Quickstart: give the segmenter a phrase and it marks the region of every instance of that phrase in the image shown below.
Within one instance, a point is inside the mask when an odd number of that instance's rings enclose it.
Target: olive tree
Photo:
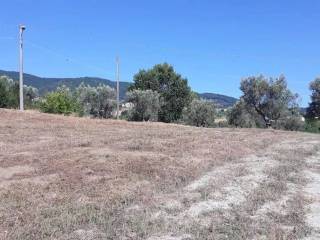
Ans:
[[[242,80],[240,88],[243,93],[241,99],[246,108],[257,113],[264,122],[265,127],[278,124],[278,121],[283,121],[292,115],[298,114],[297,113],[298,106],[296,102],[297,96],[296,94],[292,94],[290,90],[287,88],[287,84],[284,76],[281,76],[275,79],[272,78],[268,79],[263,76],[259,76],[257,77],[250,77]]]
[[[200,127],[213,127],[215,123],[215,119],[216,111],[214,103],[210,101],[197,99],[194,99],[187,108],[184,109],[183,114],[182,121],[189,125]]]
[[[39,92],[37,88],[30,86],[26,86],[25,84],[24,88],[23,93],[24,91],[24,101],[26,106],[29,107],[33,107],[33,104],[35,100],[39,98]]]
[[[150,90],[132,90],[127,93],[127,98],[129,103],[130,101],[133,105],[133,107],[129,110],[128,119],[132,121],[158,121],[158,116],[161,105],[160,96],[160,94],[154,91]]]
[[[77,101],[81,108],[83,114],[87,115],[91,115],[94,117],[104,118],[108,118],[112,117],[112,114],[115,109],[116,105],[116,93],[114,89],[106,85],[100,85],[96,87],[92,87],[83,83],[81,83],[77,89],[75,94]]]

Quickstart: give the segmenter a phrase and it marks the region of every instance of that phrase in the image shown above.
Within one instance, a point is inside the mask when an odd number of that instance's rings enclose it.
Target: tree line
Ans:
[[[0,76],[0,108],[18,108],[19,106],[19,83],[5,76]],[[24,100],[25,106],[30,109],[33,105],[33,101],[38,97],[39,97],[38,91],[37,89],[30,86],[24,86]]]
[[[254,76],[243,79],[240,84],[242,95],[237,103],[230,109],[218,112],[213,102],[201,99],[190,88],[187,80],[174,70],[173,66],[165,63],[156,65],[152,68],[147,70],[141,70],[133,77],[133,84],[129,87],[126,97],[126,101],[130,105],[121,109],[121,118],[131,121],[158,121],[168,123],[178,123],[202,127],[229,126],[247,128],[253,127],[292,130],[305,130],[315,132],[320,132],[319,118],[320,114],[320,78],[310,83],[311,101],[305,115],[301,115],[297,100],[299,95],[293,93],[288,89],[287,82],[283,75],[276,78],[267,78],[263,76]],[[54,91],[47,94],[43,97],[39,97],[37,89],[25,86],[24,91],[27,107],[39,109],[43,112],[61,114],[75,114],[79,116],[89,116],[97,118],[111,118],[115,116],[116,102],[116,93],[114,89],[105,85],[94,87],[82,83],[73,91],[64,86],[60,86]],[[9,108],[18,108],[18,83],[6,77],[0,77],[0,107]],[[226,121],[215,121],[221,114],[225,117]]]

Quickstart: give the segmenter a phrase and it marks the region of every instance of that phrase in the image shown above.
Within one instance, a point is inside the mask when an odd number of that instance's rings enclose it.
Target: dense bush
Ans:
[[[0,107],[3,108],[14,108],[18,107],[19,102],[18,101],[19,95],[16,95],[16,93],[15,89],[17,88],[19,92],[19,85],[13,82],[13,80],[9,79],[6,77],[0,77]]]
[[[0,77],[0,107],[3,108],[18,108],[19,106],[19,83],[5,76],[1,76],[3,77]],[[27,108],[32,108],[34,104],[35,99],[38,98],[38,90],[35,88],[28,86],[24,86],[24,107]]]
[[[233,126],[243,128],[263,127],[264,126],[264,122],[262,118],[257,114],[253,111],[250,111],[246,106],[242,99],[236,103],[229,111],[227,114],[228,123]]]
[[[159,121],[168,122],[172,122],[176,121],[181,118],[181,115],[184,108],[188,106],[191,101],[191,90],[188,84],[187,79],[182,78],[182,76],[174,71],[174,68],[170,65],[166,63],[155,65],[151,70],[142,70],[137,73],[134,77],[134,82],[130,89],[131,90],[151,90],[159,93],[163,103],[161,106],[159,113]]]
[[[200,127],[213,127],[215,124],[215,120],[216,110],[214,105],[213,102],[202,100],[194,99],[187,108],[184,109],[182,117],[183,122],[189,125]]]
[[[315,133],[320,133],[320,78],[316,79],[310,83],[311,97],[311,101],[307,109],[306,118],[306,122],[304,127],[305,131]]]
[[[215,125],[215,127],[222,128],[226,128],[231,127],[228,122],[227,120],[222,120],[224,121],[218,121]]]
[[[23,89],[24,95],[24,102],[27,107],[33,107],[33,102],[37,99],[39,98],[39,94],[38,89],[35,88],[30,86],[24,86],[24,91]]]
[[[128,101],[132,103],[133,107],[128,111],[128,120],[135,121],[158,121],[158,115],[161,107],[160,100],[160,94],[154,91],[150,90],[132,90],[127,93],[127,97]]]
[[[100,85],[96,87],[92,87],[88,85],[87,86],[82,83],[76,90],[75,96],[80,107],[81,111],[84,115],[90,115],[94,117],[105,118],[111,118],[112,114],[116,107],[116,94],[115,90],[108,86],[104,85]]]
[[[320,133],[320,120],[314,119],[315,120],[307,119],[307,121],[305,123],[304,130],[308,132],[315,133]]]
[[[304,130],[304,124],[305,124],[302,120],[302,116],[293,114],[293,115],[287,117],[283,119],[281,119],[274,123],[273,126],[276,129],[282,129],[292,131],[300,131]]]
[[[311,97],[311,101],[308,108],[307,109],[307,118],[310,119],[315,119],[320,118],[320,78],[317,78],[317,79],[310,83]]]
[[[63,114],[67,115],[77,111],[77,104],[69,88],[62,86],[63,87],[58,87],[58,89],[54,92],[52,92],[48,94],[41,100],[40,105],[40,110],[43,112],[48,113]]]

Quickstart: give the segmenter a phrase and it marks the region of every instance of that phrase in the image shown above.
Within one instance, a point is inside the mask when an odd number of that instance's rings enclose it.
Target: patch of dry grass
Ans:
[[[235,206],[231,209],[226,211],[215,211],[210,214],[210,224],[200,227],[197,222],[187,231],[195,236],[195,239],[302,239],[310,234],[311,229],[306,223],[306,207],[308,204],[308,200],[303,194],[302,188],[306,183],[306,179],[303,175],[303,170],[306,164],[305,159],[319,150],[319,145],[314,145],[309,150],[298,148],[289,151],[282,149],[273,155],[277,157],[280,164],[272,168],[267,171],[268,175],[267,179],[263,182],[253,191],[247,196],[247,200],[241,204]],[[273,202],[277,202],[288,194],[288,185],[294,184],[297,188],[292,196],[284,203],[286,211],[282,212],[272,208],[257,215],[257,211],[265,205]]]
[[[153,234],[165,231],[177,233],[184,232],[177,226],[170,226],[166,218],[153,218],[158,207],[160,196],[171,196],[174,200],[188,184],[216,168],[237,162],[240,158],[254,154],[261,154],[268,146],[294,139],[318,139],[313,135],[301,134],[270,130],[244,129],[206,129],[159,123],[131,123],[123,121],[99,120],[51,115],[34,112],[22,112],[0,109],[0,170],[20,169],[7,177],[0,177],[0,238],[10,239],[146,239]],[[197,224],[184,227],[196,239],[208,239],[217,230],[221,236],[229,236],[232,232],[241,237],[252,234],[248,230],[252,221],[248,215],[248,206],[242,205],[239,211],[232,210],[210,213],[219,222],[213,222],[209,228]],[[279,191],[278,196],[251,196],[257,208],[264,203],[263,197],[271,201],[278,197],[286,191],[286,186],[281,187],[282,175],[275,172],[269,176],[278,181],[276,187],[269,183],[264,186],[272,191]],[[180,207],[185,208],[193,201],[206,200],[211,190],[204,188],[199,197],[190,193]],[[248,170],[241,166],[234,174],[234,177],[246,175]],[[171,206],[167,207],[173,214],[179,214],[180,209]],[[283,169],[284,173],[295,171],[295,166]],[[28,171],[21,171],[20,166],[28,166]],[[230,226],[222,228],[219,231],[219,226]],[[282,181],[290,181],[286,177]],[[238,231],[232,228],[243,229]]]

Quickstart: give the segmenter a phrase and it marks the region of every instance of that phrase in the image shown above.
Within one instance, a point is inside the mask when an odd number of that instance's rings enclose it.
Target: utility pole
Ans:
[[[19,28],[19,41],[20,57],[19,66],[20,70],[19,83],[19,87],[20,107],[20,111],[24,111],[24,107],[23,90],[23,31],[27,28],[23,25],[20,25]]]
[[[116,93],[117,91],[117,119],[119,119],[119,103],[120,105],[119,100],[120,102],[119,95],[119,82],[120,76],[119,69],[120,61],[118,56],[116,59],[116,74],[117,88]]]

